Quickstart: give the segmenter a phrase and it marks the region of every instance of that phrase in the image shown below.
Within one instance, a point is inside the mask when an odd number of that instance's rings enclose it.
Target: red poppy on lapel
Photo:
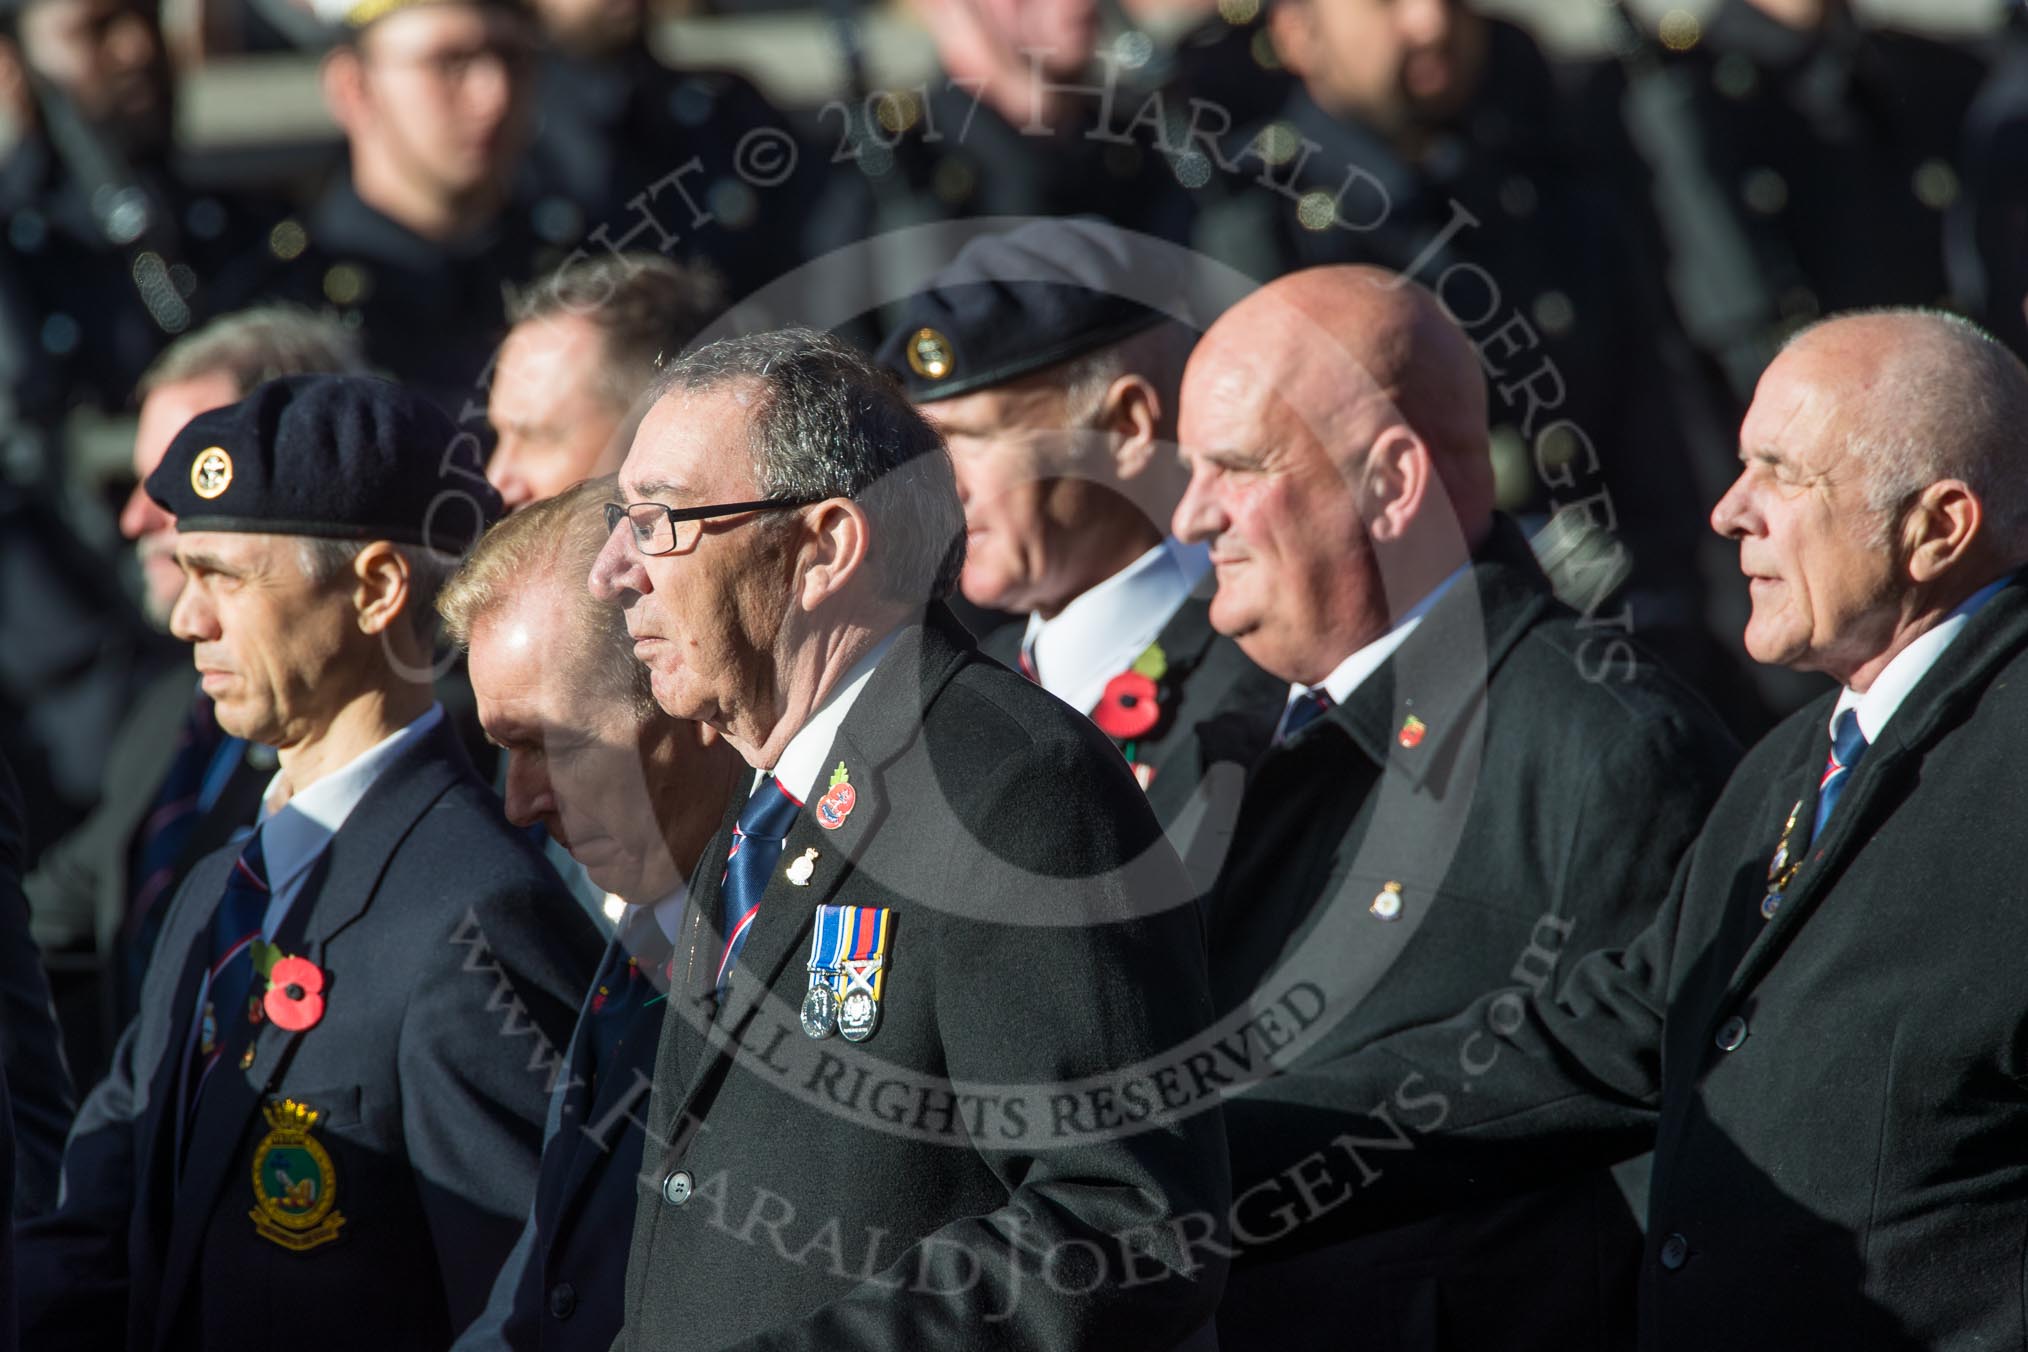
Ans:
[[[320,968],[306,959],[292,956],[280,959],[273,967],[263,1005],[268,1018],[276,1025],[290,1032],[305,1031],[319,1022],[324,1011],[323,989],[326,980]]]
[[[1152,731],[1160,720],[1159,688],[1154,680],[1138,671],[1130,670],[1114,677],[1107,684],[1092,717],[1093,722],[1107,735],[1119,740],[1139,738]]]

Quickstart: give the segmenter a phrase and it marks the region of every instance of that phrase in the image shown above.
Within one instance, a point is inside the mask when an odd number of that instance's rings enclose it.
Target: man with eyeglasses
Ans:
[[[1209,1011],[1200,928],[1181,870],[1125,764],[1089,721],[979,652],[942,603],[962,566],[963,515],[942,441],[870,359],[834,339],[797,329],[714,342],[668,370],[623,466],[610,535],[588,579],[594,595],[618,604],[661,708],[714,726],[753,768],[703,853],[676,949],[653,1082],[619,1348],[932,1347],[985,1328],[1010,1347],[1173,1347],[1207,1321],[1222,1284],[1223,1262],[1192,1247],[1184,1215],[1216,1229],[1227,1200],[1218,1114],[1156,1105],[1148,1077],[1203,1026]]]
[[[572,212],[543,212],[542,204],[517,201],[512,189],[528,141],[535,27],[519,0],[327,0],[318,13],[334,26],[334,44],[320,71],[325,100],[347,143],[348,167],[301,220],[286,221],[269,236],[269,257],[254,271],[253,288],[337,312],[361,325],[369,359],[455,413],[485,398],[481,378],[506,324],[505,293],[545,271],[574,244],[583,224]]]

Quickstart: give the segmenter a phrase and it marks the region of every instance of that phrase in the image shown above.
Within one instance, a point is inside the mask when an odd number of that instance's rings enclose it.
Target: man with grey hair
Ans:
[[[102,1074],[119,1030],[130,1019],[167,900],[192,864],[251,822],[261,790],[277,765],[269,748],[229,735],[217,725],[209,695],[195,686],[187,662],[178,662],[142,690],[115,735],[97,806],[83,822],[44,852],[27,883],[37,941],[44,950],[72,1067],[86,1085]],[[136,484],[119,517],[120,533],[135,544],[144,612],[164,630],[184,582],[175,560],[175,519],[149,497],[144,486],[177,432],[195,415],[236,401],[269,379],[292,374],[364,371],[357,337],[334,319],[282,304],[228,314],[179,339],[160,354],[138,382],[139,414],[132,455]]]
[[[567,263],[520,293],[510,306],[511,327],[498,352],[489,382],[487,416],[497,438],[486,472],[510,513],[584,480],[616,472],[630,440],[642,397],[661,363],[678,355],[724,306],[722,290],[713,276],[653,254],[629,253]]]
[[[1345,1056],[1284,1074],[1227,1104],[1236,1160],[1258,1180],[1306,1161],[1298,1220],[1345,1199],[1323,1226],[1429,1209],[1433,1201],[1655,1147],[1639,1314],[1642,1350],[2023,1347],[2022,1237],[2028,1230],[2023,1040],[2028,1014],[2019,969],[2028,934],[2015,833],[2028,807],[2020,766],[2028,751],[2028,485],[2019,437],[2028,420],[2028,369],[1988,335],[1956,317],[1904,310],[1841,315],[1799,333],[1763,374],[1739,434],[1741,473],[1710,515],[1713,529],[1738,544],[1753,603],[1744,646],[1755,660],[1830,675],[1841,687],[1786,720],[1746,755],[1681,866],[1654,922],[1626,947],[1571,959],[1564,981],[1491,995],[1451,1022],[1408,1029]],[[1373,1135],[1404,1149],[1365,1163],[1343,1144]],[[1261,1216],[1291,1195],[1285,1179],[1260,1189]]]
[[[684,916],[685,883],[747,768],[711,727],[667,716],[654,701],[645,669],[634,661],[620,612],[589,595],[584,580],[605,539],[603,508],[616,487],[610,478],[582,483],[515,513],[488,531],[437,601],[453,639],[466,648],[481,724],[504,752],[507,815],[518,826],[542,825],[610,896],[628,904],[582,1007],[551,1107],[534,1210],[481,1318],[460,1338],[459,1349],[609,1348],[620,1327],[624,1266],[615,1237],[631,1232],[642,1147],[638,1110],[649,1090],[667,990],[666,965]]]
[[[266,383],[241,402],[198,416],[177,435],[147,488],[179,521],[178,559],[189,579],[172,618],[228,731],[275,748],[280,763],[251,836],[204,857],[171,900],[137,1015],[71,1131],[56,1211],[20,1232],[23,1347],[444,1348],[478,1313],[531,1205],[552,1066],[599,950],[593,930],[466,760],[430,687],[430,622],[441,549],[499,512],[448,418],[420,395],[364,377],[297,376]],[[285,1264],[290,1300],[242,1299],[246,1274]]]
[[[1187,478],[1174,452],[1179,386],[1195,335],[1188,326],[1132,297],[1138,275],[1154,265],[1127,233],[1092,220],[1045,220],[975,239],[905,305],[880,354],[949,443],[968,534],[962,594],[975,605],[1022,616],[987,635],[981,647],[1095,721],[1117,744],[1166,829],[1173,826],[1223,763],[1232,810],[1246,770],[1271,739],[1285,688],[1214,631],[1208,619],[1209,561],[1204,546],[1179,543],[1165,529]],[[1215,877],[1226,831],[1172,831],[1174,842],[1203,888]]]
[[[962,512],[943,443],[878,367],[837,340],[794,329],[713,343],[672,365],[629,451],[591,589],[619,605],[663,709],[713,725],[753,768],[694,876],[657,1059],[620,1347],[725,1347],[751,1338],[784,1346],[932,1346],[982,1327],[1019,1346],[1172,1346],[1208,1320],[1224,1271],[1169,1220],[1192,1215],[1215,1228],[1228,1198],[1217,1114],[1168,1112],[1137,1079],[1124,1104],[1109,1084],[1146,1074],[1201,1029],[1209,1013],[1199,922],[1178,864],[1125,765],[1089,721],[978,652],[941,603],[962,568]]]

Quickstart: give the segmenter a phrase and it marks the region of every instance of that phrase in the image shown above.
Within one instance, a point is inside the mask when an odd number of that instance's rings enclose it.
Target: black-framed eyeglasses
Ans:
[[[821,499],[788,500],[765,499],[753,501],[676,509],[652,502],[604,504],[605,518],[609,535],[625,521],[629,526],[629,537],[635,549],[645,557],[686,553],[695,547],[701,536],[704,520],[741,514],[787,510],[808,506]]]

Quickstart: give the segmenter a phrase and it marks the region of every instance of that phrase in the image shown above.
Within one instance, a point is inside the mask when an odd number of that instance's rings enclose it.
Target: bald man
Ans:
[[[1736,543],[1752,597],[1744,647],[1756,661],[1830,675],[1841,687],[1788,719],[1751,750],[1726,786],[1649,927],[1625,948],[1568,957],[1560,988],[1484,998],[1452,1020],[1406,1030],[1328,1061],[1314,1058],[1228,1108],[1228,1129],[1251,1178],[1298,1160],[1312,1196],[1355,1195],[1346,1212],[1398,1215],[1614,1157],[1634,1138],[1654,1142],[1655,1166],[1641,1281],[1641,1352],[2023,1348],[2028,1302],[2021,1278],[2028,1225],[2028,1001],[2019,972],[2028,937],[2018,850],[2028,730],[2028,487],[2019,432],[2028,422],[2028,370],[1986,333],[1955,317],[1903,311],[1832,319],[1797,336],[1763,375],[1740,433],[1741,474],[1711,514],[1712,528]],[[1344,1143],[1378,1136],[1412,1147],[1387,1156]],[[1514,878],[1500,896],[1523,905],[1531,884]],[[1645,828],[1613,846],[1640,849]]]
[[[1217,1007],[1234,1020],[1300,1008],[1303,1037],[1283,1052],[1297,1067],[1344,1056],[1391,1030],[1447,1017],[1489,991],[1554,987],[1562,951],[1619,945],[1643,927],[1737,753],[1707,708],[1627,642],[1596,637],[1557,601],[1516,526],[1494,512],[1482,377],[1474,350],[1426,292],[1381,270],[1346,267],[1295,272],[1232,308],[1204,337],[1186,369],[1179,435],[1192,478],[1172,524],[1178,537],[1207,542],[1217,578],[1210,621],[1290,689],[1275,744],[1256,768],[1212,902],[1209,942]],[[1234,1146],[1237,1257],[1217,1330],[1225,1350],[1344,1347],[1349,1316],[1363,1346],[1461,1349],[1615,1348],[1631,1337],[1638,1228],[1606,1165],[1513,1182],[1406,1224],[1354,1204],[1346,1187],[1309,1195],[1303,1161]],[[1460,1037],[1452,1065],[1486,1059],[1487,1045]]]

